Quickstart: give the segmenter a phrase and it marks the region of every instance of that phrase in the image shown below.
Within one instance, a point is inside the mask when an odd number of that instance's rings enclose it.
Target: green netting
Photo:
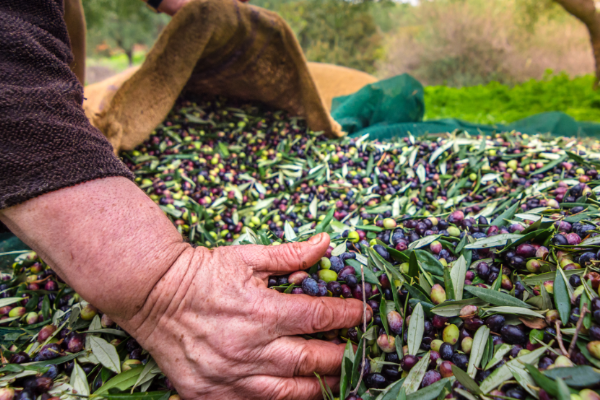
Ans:
[[[0,271],[6,272],[9,271],[13,261],[20,251],[25,250],[29,250],[29,247],[18,238],[9,232],[2,232],[0,235]]]
[[[392,78],[367,85],[354,94],[332,99],[332,117],[352,136],[361,136],[369,132],[369,138],[382,140],[405,136],[409,133],[416,135],[451,132],[457,129],[464,130],[473,134],[515,130],[530,134],[551,134],[559,136],[589,136],[600,137],[600,124],[591,122],[579,122],[563,112],[549,112],[538,114],[519,120],[507,125],[490,125],[476,124],[456,119],[444,119],[423,121],[424,111],[424,93],[422,84],[406,73]]]

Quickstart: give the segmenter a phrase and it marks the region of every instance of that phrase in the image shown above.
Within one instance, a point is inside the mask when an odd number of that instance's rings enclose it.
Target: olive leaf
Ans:
[[[396,398],[396,400],[407,400],[407,398],[405,388],[401,388]]]
[[[566,281],[563,274],[559,273],[562,269],[558,265],[556,273],[555,271],[555,276],[553,288],[554,292],[554,298],[555,308],[558,310],[560,318],[563,324],[566,325],[569,319],[571,311],[571,303],[570,299],[571,297],[569,294]]]
[[[410,371],[407,376],[402,386],[405,389],[407,396],[417,391],[420,384],[426,372],[430,359],[430,352],[427,352],[415,365]]]
[[[352,259],[348,259],[344,262],[354,268],[356,274],[360,279],[361,273],[361,267],[364,271],[365,279],[366,282],[376,285],[379,285],[379,281],[371,269],[367,267],[362,265],[361,263],[356,260]]]
[[[121,373],[115,376],[93,393],[95,395],[103,395],[104,398],[104,393],[108,393],[109,389],[115,388],[124,391],[132,387],[137,381],[139,377],[143,370],[143,367],[137,367],[130,370]]]
[[[352,364],[354,360],[354,354],[352,344],[350,340],[348,340],[345,347],[344,354],[342,360],[341,370],[340,385],[340,392],[343,398],[347,398],[350,388],[349,384],[352,373]]]
[[[137,387],[153,379],[157,375],[161,372],[157,365],[156,361],[152,357],[146,364],[145,366],[131,390],[132,392]]]
[[[494,346],[492,337],[488,335],[487,343],[486,343],[483,355],[481,362],[481,365],[485,367],[487,365],[488,361],[492,358],[494,350]],[[485,368],[481,369],[485,370]]]
[[[396,400],[402,390],[403,391],[402,385],[405,379],[402,379],[392,383],[379,394],[374,400]]]
[[[506,225],[506,220],[509,220],[513,218],[519,206],[519,203],[517,202],[510,207],[500,215],[492,221],[490,225],[501,227],[505,225]]]
[[[432,235],[426,236],[409,244],[408,248],[411,249],[418,249],[422,247],[426,246],[430,244],[439,238],[441,236],[438,234],[434,234],[436,235]]]
[[[410,256],[409,263],[409,270],[407,275],[411,277],[415,277],[418,275],[419,267],[416,252],[413,251]]]
[[[415,250],[416,257],[419,262],[421,267],[426,271],[432,274],[439,276],[443,276],[443,271],[444,267],[432,254],[426,251],[422,250]]]
[[[466,261],[462,254],[459,259],[455,261],[450,272],[454,294],[454,300],[462,300],[463,296],[463,289],[467,270],[467,266]]]
[[[467,369],[467,374],[472,378],[474,378],[483,356],[487,343],[490,332],[490,329],[486,326],[481,326],[476,332],[473,339],[472,346]]]
[[[411,355],[416,355],[420,347],[423,338],[424,326],[424,314],[422,305],[419,303],[414,309],[412,314],[410,320],[407,337],[408,353]]]
[[[424,167],[423,164],[419,164],[419,165],[416,172],[421,184],[423,184],[426,180],[426,172]]]
[[[596,236],[594,237],[590,237],[584,240],[580,243],[580,246],[584,246],[599,245],[600,243],[600,236]]]
[[[90,396],[90,391],[86,375],[82,368],[79,365],[75,359],[74,364],[70,379],[70,383],[73,388],[79,395],[86,396]]]
[[[575,343],[580,351],[589,362],[597,368],[600,368],[600,360],[592,356],[589,352],[587,348],[586,344],[579,340]]]
[[[549,346],[544,346],[529,353],[521,356],[499,367],[480,384],[480,387],[483,393],[488,393],[501,384],[512,377],[512,374],[508,368],[508,364],[509,364],[517,368],[524,368],[524,364],[532,364],[537,362],[540,357],[544,354],[548,347]]]
[[[519,240],[524,235],[518,234],[500,234],[493,236],[489,237],[480,239],[473,243],[466,245],[464,249],[478,249],[495,247],[500,246],[504,246],[509,240],[514,241]]]
[[[381,296],[380,306],[379,309],[381,321],[383,325],[385,331],[388,336],[389,334],[389,328],[387,320],[387,304],[384,296]]]
[[[90,324],[88,328],[87,332],[90,333],[90,331],[99,330],[97,329],[102,329],[101,319],[99,315],[95,315]]]
[[[406,283],[403,283],[404,288],[408,291],[411,297],[415,299],[427,302],[431,302],[431,301],[427,295],[423,292],[421,290],[417,289],[417,286],[412,286],[405,282]]]
[[[451,378],[445,378],[433,384],[419,390],[405,397],[405,400],[433,400],[438,398],[442,393],[445,387],[449,385],[451,381]],[[404,400],[399,397],[398,396],[397,400]]]
[[[451,368],[454,375],[459,382],[468,390],[472,393],[477,395],[482,393],[479,386],[468,373],[467,373],[455,365],[452,365]]]
[[[334,212],[334,208],[331,208],[328,212],[323,220],[318,224],[317,225],[315,229],[315,234],[318,234],[324,232],[333,218]]]
[[[521,368],[517,368],[509,364],[508,368],[517,382],[531,395],[535,398],[539,398],[537,391],[533,390],[532,387],[535,387],[535,382],[529,373]]]
[[[531,285],[529,286],[534,286],[543,284],[543,282],[547,281],[554,280],[555,276],[555,272],[553,270],[552,272],[548,272],[536,275],[526,277],[522,280],[524,284]],[[572,270],[563,271],[566,277],[569,278],[573,275],[579,275],[579,276],[583,275],[584,271],[583,269],[576,269]]]
[[[317,214],[318,198],[316,197],[314,197],[309,206],[309,211],[312,216],[312,218],[317,218]]]
[[[429,164],[433,164],[434,161],[454,144],[454,141],[448,140],[445,144],[437,148],[431,155],[429,162]]]
[[[352,386],[357,386],[361,371],[360,370],[362,363],[363,348],[365,344],[365,340],[359,340],[357,348],[352,365],[352,371],[351,375],[350,380]],[[370,339],[365,339],[368,340]]]
[[[498,364],[499,362],[503,360],[504,356],[512,349],[512,346],[508,344],[504,343],[503,344],[499,346],[493,356],[485,366],[483,370],[487,370]]]
[[[123,337],[129,337],[129,335],[125,332],[117,329],[105,328],[101,328],[99,329],[90,329],[86,330],[86,333],[92,333],[90,334],[98,333],[102,334],[102,333]]]
[[[2,386],[6,386],[4,384],[7,383],[13,382],[18,379],[24,377],[29,376],[33,376],[38,374],[38,372],[33,370],[23,370],[23,371],[16,373],[12,374],[8,374],[0,378],[0,384],[3,384]]]
[[[466,398],[468,400],[477,400],[477,397],[472,394],[468,391],[458,388],[456,388],[455,391],[459,394]]]
[[[90,343],[91,349],[94,355],[103,366],[114,372],[118,374],[121,372],[120,361],[119,356],[115,347],[102,338],[89,335],[87,337]]]
[[[493,290],[474,286],[465,286],[464,289],[480,299],[497,306],[512,306],[517,307],[532,308],[532,306],[508,294]]]
[[[426,272],[422,271],[424,272],[419,272],[419,285],[425,292],[428,296],[431,296],[431,292],[433,283],[432,284],[431,279]]]
[[[474,305],[479,307],[488,304],[487,302],[476,297],[472,298],[454,301],[447,301],[436,306],[430,311],[434,314],[446,317],[451,317],[458,316],[462,308],[467,305]]]
[[[448,266],[444,268],[444,285],[447,299],[454,299],[455,297],[454,288],[452,279],[451,274],[451,268],[452,267]]]
[[[569,400],[571,399],[571,395],[568,387],[565,383],[561,378],[556,378],[557,396],[557,400]]]
[[[561,157],[546,164],[541,168],[531,172],[530,176],[532,176],[536,174],[541,174],[552,169],[563,162],[567,159],[567,155],[566,155],[561,156]]]
[[[531,317],[541,318],[545,318],[543,315],[529,309],[525,309],[520,307],[515,307],[505,306],[503,307],[495,307],[486,309],[486,313],[510,314],[511,315],[521,315]]]
[[[591,301],[588,296],[586,291],[584,290],[581,295],[580,304],[579,310],[583,310],[584,306],[585,306],[587,310],[591,310]],[[583,326],[588,330],[591,326],[592,321],[591,318],[591,313],[586,313],[586,314],[583,319]]]
[[[78,358],[86,354],[86,353],[87,352],[83,351],[82,352],[71,354],[53,359],[50,360],[35,362],[28,365],[42,365],[46,366],[51,365],[59,365]]]
[[[549,310],[553,308],[552,300],[551,300],[550,296],[545,287],[542,283],[540,286],[540,290],[542,301],[540,309],[545,310]]]
[[[404,357],[403,348],[403,335],[396,335],[395,340],[396,353],[400,359]]]
[[[293,241],[295,238],[296,240],[296,234],[293,229],[289,223],[289,221],[286,221],[284,225],[284,235],[286,240],[289,241]]]
[[[554,380],[562,379],[568,386],[580,389],[596,385],[600,380],[600,373],[596,372],[592,367],[585,365],[578,365],[568,368],[556,368],[544,371],[544,375]]]
[[[335,400],[335,398],[331,390],[331,389],[327,383],[324,379],[322,380],[320,376],[317,372],[314,372],[314,374],[317,378],[320,385],[323,397],[324,400]]]
[[[137,393],[121,393],[111,394],[107,393],[103,394],[102,398],[109,400],[166,400],[170,397],[171,393],[170,391],[153,391],[155,392]]]
[[[334,256],[339,256],[345,252],[346,252],[347,248],[346,241],[344,241],[339,244],[331,251],[331,255]]]

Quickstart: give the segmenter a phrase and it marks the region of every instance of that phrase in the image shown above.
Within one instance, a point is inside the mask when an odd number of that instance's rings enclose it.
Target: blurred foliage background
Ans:
[[[337,64],[366,71],[382,79],[407,72],[426,85],[426,118],[453,117],[484,123],[507,122],[541,111],[564,111],[578,119],[600,121],[600,97],[592,88],[594,65],[588,34],[583,24],[550,0],[251,0],[250,4],[270,9],[283,16],[295,32],[308,60]],[[170,19],[166,15],[152,13],[140,0],[83,0],[88,26],[88,82],[97,81],[143,61],[144,55]]]

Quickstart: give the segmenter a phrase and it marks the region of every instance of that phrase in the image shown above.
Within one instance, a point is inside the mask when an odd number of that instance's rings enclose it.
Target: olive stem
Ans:
[[[363,302],[363,335],[361,339],[363,340],[362,357],[361,372],[357,383],[353,393],[356,394],[360,386],[364,373],[364,368],[366,356],[366,338],[365,336],[367,327],[366,314],[367,306],[366,301],[365,280],[364,271],[364,267],[361,263],[362,292]]]
[[[568,352],[568,356],[570,357],[573,351],[580,331],[583,323],[583,320],[585,316],[588,311],[587,307],[587,303],[584,303],[583,307],[580,314],[576,327],[573,338],[569,347]]]
[[[560,348],[562,352],[565,356],[569,357],[569,354],[565,348],[562,340],[562,336],[560,328],[561,322],[562,321],[558,320],[556,322],[555,320],[556,332],[556,337]]]

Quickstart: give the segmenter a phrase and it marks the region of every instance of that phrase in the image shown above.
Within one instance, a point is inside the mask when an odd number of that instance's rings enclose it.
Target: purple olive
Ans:
[[[524,344],[526,340],[526,336],[524,332],[516,326],[512,325],[504,325],[500,331],[502,338],[506,343],[513,344]]]
[[[365,378],[365,383],[368,388],[382,389],[386,387],[387,385],[387,381],[383,375],[376,373],[372,373],[374,374],[368,374]]]
[[[302,290],[303,290],[305,294],[307,294],[311,296],[318,296],[319,294],[319,289],[317,281],[312,278],[307,278],[302,281]]]
[[[67,350],[72,353],[76,353],[82,351],[85,346],[85,339],[84,335],[78,333],[72,332],[74,333],[69,334],[66,339],[67,346]]]
[[[501,330],[505,323],[505,317],[499,314],[498,314],[488,317],[485,321],[485,323],[488,328],[493,332],[500,333]]]
[[[416,364],[418,362],[418,358],[416,356],[407,354],[402,359],[400,365],[403,370],[407,372],[411,370]]]
[[[441,375],[438,371],[434,370],[430,370],[425,373],[425,374],[421,383],[420,387],[423,388],[429,386],[438,381],[442,379]]]
[[[536,253],[536,248],[530,244],[524,244],[526,243],[519,245],[516,250],[516,254],[522,257],[529,258],[534,257]]]

